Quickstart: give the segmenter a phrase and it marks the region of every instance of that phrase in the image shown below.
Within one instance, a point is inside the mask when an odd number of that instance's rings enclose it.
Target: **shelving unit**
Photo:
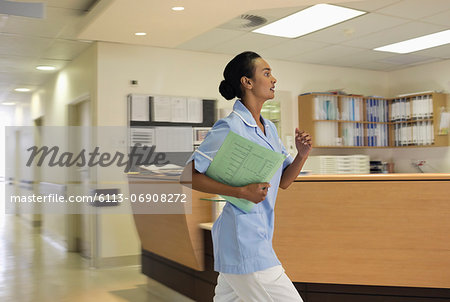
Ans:
[[[423,94],[417,94],[394,98],[390,100],[390,118],[391,122],[390,133],[391,140],[390,144],[394,147],[410,147],[433,146],[448,146],[448,135],[438,135],[438,128],[440,108],[446,106],[446,94],[436,93],[425,93]]]
[[[390,99],[379,97],[365,97],[358,95],[340,95],[313,93],[298,96],[299,128],[309,132],[313,137],[314,147],[329,148],[375,148],[400,147],[448,146],[448,136],[438,135],[437,117],[441,107],[445,107],[447,94],[433,93],[414,94]]]

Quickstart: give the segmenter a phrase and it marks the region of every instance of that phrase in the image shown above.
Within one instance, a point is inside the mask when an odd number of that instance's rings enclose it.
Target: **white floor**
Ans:
[[[99,301],[103,302],[118,301],[187,302],[191,300],[152,280],[148,280],[140,271],[138,266],[107,269],[91,269],[87,267],[87,261],[75,253],[68,253],[51,244],[19,217],[8,215],[0,214],[0,301],[7,302],[76,301]]]

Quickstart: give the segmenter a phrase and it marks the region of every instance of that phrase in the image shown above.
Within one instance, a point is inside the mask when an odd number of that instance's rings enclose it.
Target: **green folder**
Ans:
[[[244,186],[253,183],[269,182],[282,164],[286,157],[285,155],[276,152],[259,145],[231,131],[230,131],[206,172],[206,175],[219,182],[233,186]],[[255,204],[249,200],[228,196],[220,195],[227,201],[246,212],[250,212]]]

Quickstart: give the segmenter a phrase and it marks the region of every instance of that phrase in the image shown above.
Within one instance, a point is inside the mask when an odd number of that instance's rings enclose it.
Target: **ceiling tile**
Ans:
[[[378,61],[384,63],[399,65],[408,65],[420,63],[424,63],[429,62],[436,61],[436,58],[429,57],[425,56],[421,56],[413,54],[403,54],[399,55],[395,55]]]
[[[7,90],[12,90],[12,88],[13,88],[11,84],[2,82],[0,82],[0,91]],[[1,102],[1,98],[0,100]]]
[[[418,19],[423,18],[450,9],[450,1],[446,0],[404,0],[399,2],[381,9],[376,12],[392,16],[403,17],[401,18]]]
[[[443,12],[424,18],[420,20],[423,21],[435,24],[442,25],[449,27],[450,27],[450,10],[448,10]]]
[[[16,35],[10,34],[0,34],[0,55],[4,55],[13,54],[16,56],[21,56],[38,57],[42,55],[44,51],[51,43],[51,39],[45,38],[41,38],[29,36]]]
[[[25,94],[21,94],[10,91],[14,88],[12,87],[5,87],[0,85],[0,102],[9,102],[24,103],[28,103],[31,99],[31,94],[27,93]]]
[[[13,87],[15,88],[19,86],[29,87],[30,88],[37,86],[43,83],[43,82],[47,77],[47,75],[43,75],[36,72],[28,72],[30,73],[20,72],[10,73],[0,72],[0,82],[10,83],[15,86]]]
[[[305,5],[300,7],[288,7],[268,9],[258,10],[252,10],[240,15],[225,23],[219,26],[218,28],[233,30],[244,31],[248,32],[262,26],[273,22],[297,12],[307,7]],[[252,26],[251,19],[257,17],[263,23]]]
[[[296,61],[311,63],[321,63],[325,61],[330,59],[353,54],[357,53],[362,51],[362,49],[343,46],[337,45],[333,45],[302,54],[290,58]]]
[[[222,29],[220,28],[216,28],[205,33],[179,45],[177,48],[184,49],[200,51],[205,51],[214,47],[220,44],[222,44],[232,39],[244,34],[246,34],[240,31]]]
[[[371,50],[362,50],[362,51],[348,55],[341,56],[327,59],[321,62],[324,64],[340,66],[348,66],[346,67],[354,66],[366,62],[381,60],[388,57],[390,57],[393,55],[391,53],[387,53],[379,52]]]
[[[399,65],[393,64],[385,63],[374,61],[372,62],[368,62],[357,64],[353,66],[354,68],[363,69],[374,70],[383,71],[387,71],[397,69],[399,68]]]
[[[304,36],[305,39],[315,41],[334,43],[338,43],[367,35],[376,32],[394,27],[406,23],[410,22],[409,20],[381,15],[374,13],[367,14],[322,30]]]
[[[42,58],[46,59],[63,60],[71,60],[91,45],[91,43],[74,41],[66,40],[55,40],[49,47]]]
[[[339,6],[348,7],[346,8],[351,8],[368,12],[372,12],[376,10],[401,1],[402,0],[366,0],[364,1],[355,1],[340,3],[338,3]]]
[[[15,72],[24,71],[28,70],[35,60],[35,58],[31,57],[25,57],[6,55],[0,55],[0,71],[10,73]]]
[[[418,37],[424,35],[433,33],[444,30],[446,28],[443,26],[436,25],[420,22],[412,22],[404,24],[391,28],[387,30],[371,34],[358,38],[343,42],[341,43],[344,45],[369,49],[371,49],[389,44],[398,42]]]
[[[3,95],[3,93],[8,93],[8,94],[12,91],[13,91],[14,86],[10,83],[5,82],[1,81],[0,82],[0,95]]]
[[[318,42],[308,41],[301,39],[294,39],[269,48],[262,51],[260,54],[264,57],[276,59],[286,60],[297,55],[314,50],[319,49],[330,46],[330,44]]]
[[[68,9],[57,8],[51,7],[47,7],[46,12],[46,18],[44,19],[27,18],[14,16],[8,16],[6,23],[1,32],[24,35],[29,35],[52,38],[58,37],[59,33],[68,25],[73,25],[75,21],[81,20],[79,11]]]
[[[414,54],[444,59],[450,59],[450,44],[446,44],[441,46],[435,47],[420,51],[414,52]]]
[[[291,7],[285,7],[268,9],[260,10],[252,10],[246,13],[265,17],[268,21],[268,22],[272,22],[280,19],[295,13],[308,7],[310,6],[301,5],[303,6]]]
[[[233,54],[237,54],[243,51],[249,50],[251,51],[260,52],[263,50],[288,41],[290,39],[277,37],[254,33],[247,33],[224,43],[222,43],[213,47],[208,50],[210,51],[220,53]]]

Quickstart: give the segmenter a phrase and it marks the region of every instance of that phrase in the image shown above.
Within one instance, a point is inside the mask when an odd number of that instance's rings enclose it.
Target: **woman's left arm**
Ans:
[[[303,131],[299,131],[296,127],[295,134],[295,141],[296,147],[298,152],[293,162],[284,170],[281,178],[279,187],[283,189],[287,189],[290,185],[298,176],[307,158],[312,147],[312,143],[311,136],[307,133]]]

